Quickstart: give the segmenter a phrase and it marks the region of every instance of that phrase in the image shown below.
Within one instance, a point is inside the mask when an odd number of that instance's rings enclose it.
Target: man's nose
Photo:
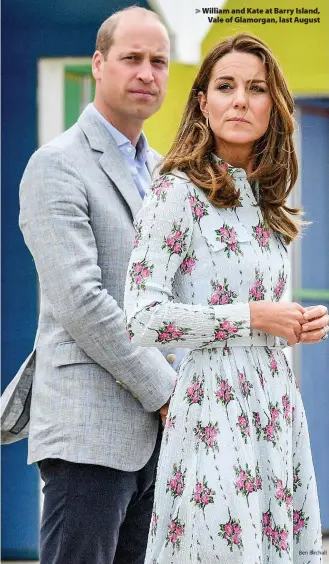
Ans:
[[[153,73],[152,66],[150,62],[145,60],[139,66],[138,72],[137,74],[137,78],[141,80],[145,83],[149,83],[153,81],[154,79]]]

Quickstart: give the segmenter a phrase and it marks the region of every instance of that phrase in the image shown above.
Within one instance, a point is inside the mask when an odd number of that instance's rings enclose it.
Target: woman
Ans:
[[[268,47],[257,38],[242,33],[217,45],[205,59],[195,80],[176,139],[162,165],[161,173],[136,221],[137,235],[127,277],[125,304],[129,332],[133,342],[145,346],[165,346],[173,340],[176,346],[189,347],[191,351],[182,362],[175,391],[171,400],[159,463],[154,508],[146,559],[147,564],[231,563],[262,564],[320,562],[320,557],[311,553],[322,548],[317,493],[305,416],[299,392],[280,343],[316,342],[327,335],[329,318],[323,305],[305,311],[299,304],[280,302],[288,276],[287,246],[298,234],[297,210],[287,207],[286,199],[296,181],[297,165],[293,144],[293,101],[277,62]]]

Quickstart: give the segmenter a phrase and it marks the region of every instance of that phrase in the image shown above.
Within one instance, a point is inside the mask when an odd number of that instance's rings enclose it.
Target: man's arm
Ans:
[[[101,283],[101,271],[97,263],[97,249],[89,217],[87,194],[82,180],[78,172],[63,152],[49,146],[41,149],[32,156],[23,176],[20,189],[20,225],[26,243],[34,258],[39,277],[41,290],[52,305],[54,317],[88,355],[116,379],[121,381],[138,399],[147,411],[156,411],[167,401],[173,389],[176,374],[157,349],[145,349],[132,345],[127,334],[123,312]]]

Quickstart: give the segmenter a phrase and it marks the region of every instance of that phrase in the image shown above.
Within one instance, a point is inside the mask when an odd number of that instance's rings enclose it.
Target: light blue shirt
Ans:
[[[127,164],[129,170],[133,178],[137,188],[142,198],[149,190],[151,182],[151,177],[147,167],[147,159],[148,145],[147,140],[143,132],[141,134],[138,140],[136,147],[134,147],[129,139],[112,125],[96,108],[92,103],[93,109],[114,139]]]

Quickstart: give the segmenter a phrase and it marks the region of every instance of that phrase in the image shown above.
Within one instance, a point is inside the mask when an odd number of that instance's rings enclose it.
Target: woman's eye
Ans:
[[[231,89],[232,87],[231,85],[226,83],[227,84],[222,84],[218,86],[218,90],[222,90],[223,91]]]
[[[250,87],[250,90],[254,92],[265,92],[265,89],[263,87],[256,85],[254,85]]]

